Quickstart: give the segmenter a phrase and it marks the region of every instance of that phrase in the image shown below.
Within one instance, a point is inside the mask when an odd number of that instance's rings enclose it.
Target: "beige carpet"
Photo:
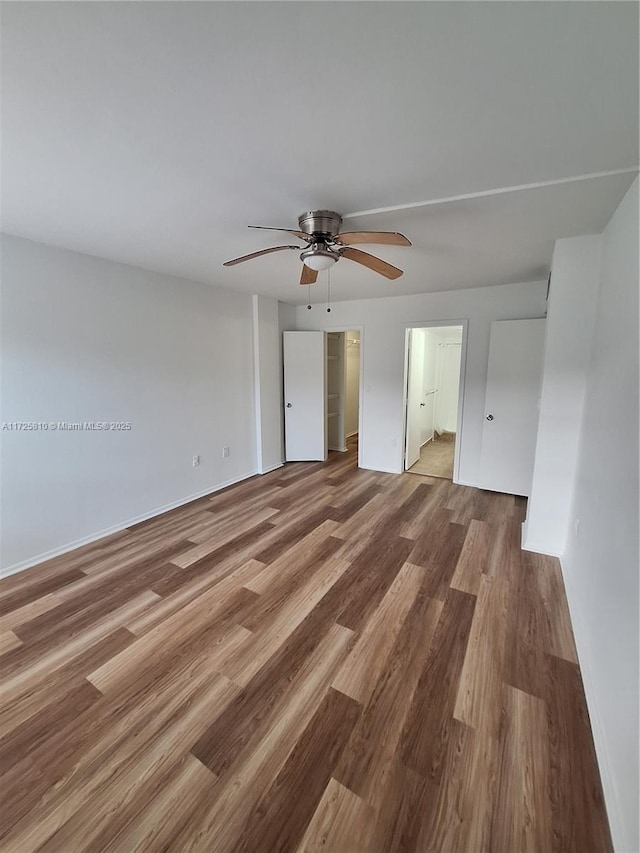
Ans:
[[[409,469],[409,473],[452,479],[453,475],[454,452],[455,446],[455,436],[438,438],[429,442],[421,448],[420,459]]]

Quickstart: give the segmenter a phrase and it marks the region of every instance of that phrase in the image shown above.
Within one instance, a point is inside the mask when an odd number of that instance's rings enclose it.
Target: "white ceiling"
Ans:
[[[247,224],[296,227],[299,212],[326,207],[345,214],[636,167],[638,159],[638,4],[622,2],[447,2],[3,3],[3,229],[7,232],[155,270],[294,302],[306,301],[306,290],[297,285],[300,265],[295,252],[281,252],[228,269],[220,266],[225,259],[291,240],[246,229]],[[334,300],[442,290],[545,278],[555,238],[601,231],[635,175],[626,173],[349,218],[346,227],[404,231],[415,244],[411,249],[364,247],[406,270],[394,283],[343,259],[332,272]]]

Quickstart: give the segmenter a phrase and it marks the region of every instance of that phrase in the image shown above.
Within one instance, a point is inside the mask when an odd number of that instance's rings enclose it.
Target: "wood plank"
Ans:
[[[477,730],[485,732],[497,739],[500,730],[502,715],[502,701],[504,686],[506,639],[510,598],[510,583],[502,578],[493,578],[486,575],[482,577],[469,640],[460,678],[454,711],[455,718]]]
[[[14,610],[10,613],[2,616],[2,630],[7,631],[14,630],[18,626],[58,606],[60,602],[57,593],[48,593]]]
[[[414,694],[401,742],[400,756],[405,765],[438,784],[441,778],[443,761],[452,724],[455,703],[475,606],[475,597],[451,589],[443,607],[439,623],[434,636],[420,681]]]
[[[206,723],[206,709],[225,704],[233,694],[234,688],[223,678],[212,679],[210,674],[206,679],[194,679],[181,690],[177,690],[164,707],[156,706],[154,715],[146,719],[138,733],[136,750],[108,736],[100,739],[79,767],[58,784],[46,802],[42,818],[36,825],[24,820],[4,842],[6,851],[21,851],[38,847],[43,850],[72,850],[96,842],[104,828],[110,824],[112,812],[121,809],[138,788],[154,775],[163,771],[165,763],[175,762],[174,754],[186,749]],[[94,810],[94,820],[88,825],[78,807],[81,803]]]
[[[330,688],[271,786],[254,807],[234,847],[236,853],[251,853],[258,849],[272,850],[295,849],[301,840],[328,783],[333,769],[360,714],[360,705],[340,692]],[[291,803],[295,798],[297,808],[291,809]]]
[[[554,849],[550,812],[542,805],[549,791],[549,760],[546,710],[544,701],[508,686],[505,692],[505,719],[501,740],[501,755],[496,807],[493,814],[492,838],[507,849],[533,853]],[[581,849],[601,849],[586,846]]]
[[[235,589],[238,584],[231,579],[235,576],[237,581],[241,581],[243,585],[264,568],[264,564],[252,559],[246,559],[246,549],[242,549],[239,553],[231,556],[202,575],[184,584],[143,613],[128,622],[127,628],[137,636],[143,636],[198,599],[214,587],[221,583],[220,593],[223,597],[229,593],[229,584]]]
[[[167,633],[171,635],[174,646],[187,640],[202,628],[208,626],[214,616],[219,615],[229,608],[246,581],[257,570],[254,562],[249,562],[211,589],[168,617],[159,625],[144,635],[120,654],[88,676],[92,683],[104,693],[116,688],[119,682],[140,677],[141,667],[149,668],[174,653],[174,647],[167,647],[165,640]],[[228,624],[224,623],[219,627],[224,631]]]
[[[214,529],[207,530],[207,537],[198,544],[184,551],[177,556],[172,558],[171,562],[181,568],[187,568],[204,558],[223,549],[228,550],[228,546],[241,547],[244,542],[253,540],[268,528],[261,526],[279,511],[269,507],[258,511],[242,524],[236,518],[224,533],[218,532],[214,533]]]
[[[0,634],[0,656],[22,645],[22,641],[11,629],[2,631]]]
[[[442,612],[442,602],[421,596],[415,602],[402,627],[384,671],[381,675],[334,773],[335,778],[379,811],[389,798],[388,790],[400,749],[402,734],[415,692],[422,674]]]
[[[353,562],[349,578],[350,594],[340,609],[338,619],[341,624],[355,631],[361,631],[376,609],[399,572],[407,560],[413,543],[403,538],[391,536],[383,527],[376,536],[370,537],[367,545]]]
[[[186,826],[202,800],[214,796],[216,777],[195,758],[189,754],[168,769],[166,773],[157,775],[146,784],[139,786],[133,796],[119,810],[115,819],[102,829],[96,840],[97,849],[104,853],[124,853],[128,851],[157,851],[168,850],[167,842],[175,832]]]
[[[287,638],[313,609],[326,593],[347,569],[350,565],[338,557],[326,562],[308,581],[294,591],[272,619],[267,622],[235,655],[228,655],[221,664],[220,671],[236,684],[246,686],[268,659],[283,645]]]
[[[223,775],[234,762],[256,732],[263,729],[283,695],[296,687],[299,672],[304,672],[309,659],[326,636],[334,622],[334,607],[332,599],[337,584],[331,590],[292,633],[278,650],[260,669],[245,688],[234,699],[224,713],[217,718],[194,746],[192,751],[203,763],[219,776]]]
[[[83,683],[87,674],[116,655],[134,641],[135,637],[124,628],[117,628],[99,641],[89,645],[81,654],[67,661],[58,669],[50,672],[38,680],[31,690],[0,709],[0,731],[3,737],[25,723],[48,706],[61,705],[60,715],[65,715],[64,698],[73,690]],[[77,707],[74,712],[77,716]]]
[[[551,655],[545,655],[546,675],[546,698],[548,745],[550,759],[548,796],[550,809],[542,809],[544,815],[550,810],[553,844],[549,849],[571,853],[588,850],[610,852],[612,848],[599,773],[580,672],[575,664]]]
[[[274,710],[272,717],[247,745],[230,770],[218,783],[218,795],[214,803],[203,803],[202,813],[185,831],[172,840],[176,850],[198,850],[201,838],[215,838],[216,853],[233,850],[240,834],[256,804],[269,788],[271,783],[284,765],[325,694],[334,672],[346,655],[352,640],[352,632],[335,624],[309,659],[307,666],[298,679],[297,689],[286,694]]]
[[[539,572],[540,597],[546,625],[547,644],[546,650],[551,654],[577,664],[578,660],[566,596],[560,563],[557,558],[533,554],[533,560]]]
[[[343,544],[341,540],[335,539],[332,535],[338,524],[334,521],[329,519],[322,522],[294,546],[286,550],[259,573],[247,582],[246,587],[259,594],[272,593],[276,587],[280,587],[287,583],[291,577],[302,571],[312,571],[315,564],[327,558],[336,552]],[[301,560],[301,553],[305,556]]]
[[[513,599],[510,613],[506,644],[506,664],[505,679],[511,685],[540,698],[545,698],[545,683],[546,673],[544,653],[550,647],[548,621],[541,594],[539,571],[536,565],[534,555],[528,552],[521,552],[517,557],[513,556],[512,561],[517,567]]]
[[[376,850],[375,841],[372,837],[376,811],[343,785],[331,777],[298,849],[298,853],[323,853],[323,851],[351,851],[349,852]]]
[[[487,572],[491,540],[491,528],[486,522],[472,519],[469,524],[463,546],[454,571],[450,584],[452,588],[477,596],[483,574]]]
[[[100,641],[133,616],[146,609],[157,600],[157,596],[149,591],[137,596],[113,613],[98,621],[82,634],[40,656],[27,667],[10,673],[0,693],[0,704],[4,706],[13,702],[22,694],[28,691],[52,670],[60,667],[82,654],[87,647]]]
[[[409,563],[405,563],[397,575],[377,609],[367,623],[356,645],[335,678],[332,686],[358,702],[365,703],[369,698],[379,678],[387,664],[387,660],[406,617],[414,602],[424,580],[424,570]]]
[[[40,581],[36,580],[27,586],[3,593],[0,597],[0,617],[17,610],[51,592],[55,591],[84,577],[83,572],[74,569],[57,573]]]
[[[450,522],[450,510],[438,508],[433,511],[429,523],[417,539],[408,559],[413,563],[425,567],[428,571],[429,584],[426,589],[428,596],[444,601],[450,586],[465,540],[466,527]]]

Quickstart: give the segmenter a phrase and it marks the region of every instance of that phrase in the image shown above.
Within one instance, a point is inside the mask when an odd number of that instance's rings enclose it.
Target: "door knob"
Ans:
[[[291,408],[292,406],[292,404],[291,403],[287,403],[286,406],[287,408]]]
[[[488,414],[486,417],[486,420],[491,421],[495,420],[494,419],[494,417],[492,414]]]

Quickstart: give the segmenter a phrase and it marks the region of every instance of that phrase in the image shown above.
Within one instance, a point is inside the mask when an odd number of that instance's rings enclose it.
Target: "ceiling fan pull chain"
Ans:
[[[331,270],[330,267],[327,271],[328,278],[327,279],[327,310],[326,308],[327,313],[331,313]]]
[[[309,283],[308,286],[308,301],[307,310],[311,310],[312,307],[311,302],[311,287]]]

